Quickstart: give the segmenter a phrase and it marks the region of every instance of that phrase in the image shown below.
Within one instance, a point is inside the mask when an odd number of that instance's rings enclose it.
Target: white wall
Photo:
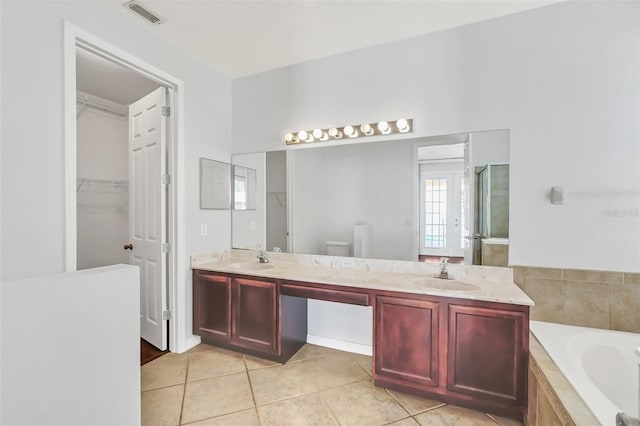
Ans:
[[[1,409],[0,423],[8,425],[65,425],[140,425],[140,408],[139,268],[126,265],[115,265],[108,267],[4,283],[1,287],[2,312],[1,331]]]
[[[77,194],[77,269],[84,269],[121,263],[129,263],[129,253],[122,248],[128,242],[128,225],[129,221],[128,190],[124,187],[115,188],[98,185],[84,184],[79,187]],[[77,178],[112,180],[128,180],[128,117],[114,114],[99,112],[92,108],[88,108],[77,118]]]
[[[204,157],[228,162],[230,158],[230,81],[194,58],[160,40],[154,33],[154,28],[130,13],[117,2],[84,2],[49,1],[45,2],[3,2],[1,20],[1,83],[3,91],[0,107],[2,111],[1,218],[2,235],[1,248],[2,278],[6,280],[58,272],[64,270],[64,199],[63,90],[63,20],[67,20],[184,82],[184,158],[181,166],[185,172],[184,181],[174,180],[184,195],[186,238],[185,245],[174,248],[184,256],[184,276],[179,277],[182,301],[176,314],[182,321],[180,342],[173,342],[183,349],[191,333],[191,272],[188,267],[188,254],[230,248],[230,211],[199,210],[199,158]],[[209,232],[207,237],[200,236],[200,223],[207,223]]]
[[[373,258],[404,260],[416,260],[415,245],[417,234],[414,222],[414,145],[406,141],[396,141],[328,147],[317,149],[296,150],[293,154],[293,172],[291,178],[294,183],[292,192],[293,212],[292,224],[293,236],[293,248],[296,253],[326,254],[325,241],[332,240],[350,242],[353,253],[354,224],[361,223],[373,224]]]
[[[256,209],[252,210],[232,210],[232,231],[233,239],[232,244],[234,248],[238,248],[266,250],[266,219],[265,186],[266,178],[265,174],[266,166],[266,157],[265,153],[252,153],[254,154],[235,155],[232,160],[233,164],[242,166],[256,170],[256,188],[257,202]]]
[[[640,271],[640,178],[639,109],[637,94],[640,89],[639,10],[638,2],[576,2],[570,1],[411,39],[350,52],[233,81],[233,152],[250,152],[282,149],[284,131],[413,116],[416,137],[497,129],[510,129],[511,189],[510,259],[513,264],[573,268]],[[564,206],[550,205],[547,193],[555,185],[566,187],[567,200]],[[260,128],[262,137],[255,138],[254,129]]]
[[[640,4],[636,2],[583,2],[571,1],[397,42],[354,51],[234,80],[232,117],[233,153],[284,149],[284,132],[407,117],[414,118],[414,136],[419,137],[508,128],[510,139],[510,263],[520,265],[640,272],[640,107],[637,96],[640,90]],[[309,330],[321,329],[327,338],[338,338],[346,331],[364,341],[369,331],[365,326],[350,325],[357,314],[354,310],[317,312],[309,309]],[[551,186],[565,186],[567,197],[564,206],[551,205],[547,195]],[[327,317],[333,315],[341,326],[322,328]],[[255,138],[255,129],[260,129],[262,138]]]

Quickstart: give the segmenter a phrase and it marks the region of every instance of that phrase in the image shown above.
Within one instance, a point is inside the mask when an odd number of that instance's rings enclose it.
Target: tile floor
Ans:
[[[403,426],[416,425],[497,426],[513,426],[521,423],[447,404],[375,387],[371,375],[371,357],[364,356],[307,344],[287,363],[283,365],[253,357],[202,344],[183,354],[168,354],[142,366],[142,426],[176,426],[189,424],[194,426],[309,425],[388,425]]]

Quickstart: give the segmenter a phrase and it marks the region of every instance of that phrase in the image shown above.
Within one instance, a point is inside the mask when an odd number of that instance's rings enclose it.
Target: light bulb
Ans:
[[[407,132],[410,130],[408,120],[403,118],[398,120],[397,119],[396,125],[399,131],[403,133]]]
[[[344,127],[344,134],[351,138],[354,138],[358,136],[358,132],[353,128],[353,126],[348,125]]]
[[[390,128],[388,122],[384,121],[380,121],[377,126],[379,131],[383,134],[387,134],[390,133]]]
[[[330,136],[335,139],[339,139],[342,138],[342,133],[336,128],[330,128],[328,132],[329,136]]]
[[[298,132],[298,137],[300,141],[306,141],[307,137],[308,137],[308,133],[305,131],[303,130]]]
[[[294,139],[294,135],[291,133],[286,133],[285,135],[285,139],[286,143],[291,143]]]
[[[369,124],[362,124],[360,127],[360,129],[363,133],[364,134],[368,136],[371,135],[373,135],[374,132],[372,126]]]
[[[323,141],[327,140],[328,138],[327,133],[320,129],[315,129],[313,132],[313,136],[317,139]]]

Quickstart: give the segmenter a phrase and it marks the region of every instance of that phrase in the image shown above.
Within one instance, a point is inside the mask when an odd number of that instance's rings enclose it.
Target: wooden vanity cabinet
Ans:
[[[375,347],[374,353],[375,377],[379,379],[383,378],[390,382],[398,384],[409,384],[419,389],[439,386],[438,376],[439,322],[439,303],[426,300],[419,300],[385,296],[377,296],[376,301],[376,326],[374,343]]]
[[[528,328],[529,307],[523,306],[479,301],[404,294],[383,294],[375,296],[374,311],[374,359],[373,374],[376,385],[438,399],[444,401],[515,418],[522,419],[527,398]]]
[[[226,276],[199,270],[194,270],[193,275],[193,330],[194,334],[198,335],[211,342],[228,343],[231,338],[231,278]]]
[[[194,306],[193,330],[204,342],[284,363],[306,342],[307,326],[307,298],[371,306],[374,314],[373,375],[376,385],[522,420],[527,400],[527,387],[529,307],[520,305],[323,284],[264,278],[199,270],[193,270]]]
[[[448,304],[448,342],[447,389],[451,392],[465,395],[503,407],[524,407],[526,400],[528,357],[528,311],[514,310],[514,305],[499,307],[477,302],[475,306],[455,304]]]
[[[280,362],[285,362],[306,342],[307,322],[307,305],[305,299],[281,296],[277,280],[243,276],[199,270],[193,270],[193,333],[202,337],[202,342],[231,349]]]
[[[241,278],[232,278],[232,314],[231,341],[237,345],[262,352],[278,354],[278,300],[275,282]]]

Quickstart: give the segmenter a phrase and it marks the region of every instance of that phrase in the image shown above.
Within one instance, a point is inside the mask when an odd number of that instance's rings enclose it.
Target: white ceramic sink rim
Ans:
[[[229,264],[228,266],[230,269],[247,270],[261,270],[270,269],[274,268],[274,265],[270,263],[262,263],[256,262],[246,261],[244,262],[238,262]]]
[[[454,291],[473,291],[480,290],[479,286],[472,284],[455,280],[450,280],[435,278],[427,278],[423,279],[419,279],[414,281],[416,285],[433,289],[445,290]]]

